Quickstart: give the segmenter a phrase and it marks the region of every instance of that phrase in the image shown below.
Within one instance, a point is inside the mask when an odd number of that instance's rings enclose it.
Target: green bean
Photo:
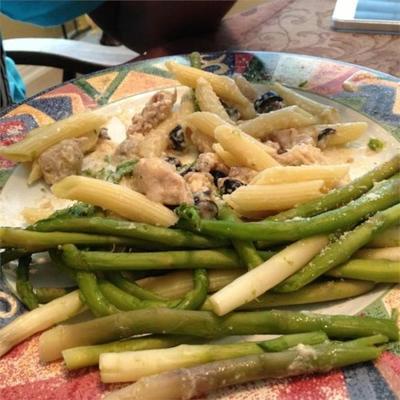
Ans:
[[[381,334],[394,341],[399,340],[399,331],[396,320],[342,315],[325,315],[308,312],[297,312],[280,310],[243,312],[233,312],[223,317],[219,317],[211,312],[160,308],[122,312],[85,322],[67,325],[61,325],[43,333],[40,338],[39,350],[44,360],[53,360],[59,358],[63,350],[73,347],[103,343],[145,333],[157,333],[194,336],[206,338],[219,338],[224,336],[258,334],[285,334],[309,332],[322,330],[331,338],[355,338]]]
[[[342,187],[332,191],[323,197],[299,205],[291,210],[285,211],[267,218],[267,220],[277,221],[281,221],[299,217],[310,217],[342,206],[357,198],[372,188],[375,183],[388,178],[396,173],[400,171],[400,156],[398,155],[378,166],[369,172]]]
[[[143,223],[134,222],[102,217],[72,217],[70,218],[59,218],[40,221],[31,227],[32,230],[43,232],[76,232],[109,235],[120,237],[136,239],[164,245],[168,247],[206,248],[213,248],[226,246],[228,242],[223,239],[212,239],[190,232],[179,229],[174,229],[159,227]]]
[[[208,277],[207,270],[203,269],[197,269],[193,271],[193,290],[192,290],[186,294],[176,307],[176,308],[181,309],[194,310],[200,308],[203,304],[207,296],[208,288]]]
[[[115,271],[107,274],[107,279],[113,283],[116,286],[122,290],[142,300],[147,300],[164,301],[168,299],[155,293],[140,286],[134,282],[129,281],[128,279],[124,278],[120,272]]]
[[[88,306],[95,316],[99,317],[100,316],[110,315],[119,311],[116,307],[107,300],[100,290],[98,284],[97,279],[95,274],[90,272],[84,271],[78,271],[75,276],[82,296]]]
[[[301,269],[293,275],[274,288],[274,291],[283,292],[289,292],[296,291],[317,278],[321,275],[335,267],[345,262],[360,248],[370,241],[376,234],[385,229],[398,222],[400,215],[400,203],[383,211],[378,212],[362,224],[358,226],[352,231],[346,232],[335,241],[330,244]]]
[[[39,303],[32,286],[29,280],[29,269],[31,261],[31,255],[26,255],[19,258],[18,266],[16,272],[16,289],[19,296],[23,304],[30,310],[37,308]]]
[[[376,282],[396,283],[400,283],[400,262],[396,261],[382,260],[353,259],[327,272],[326,275],[341,278],[349,278],[358,279]]]
[[[245,241],[232,239],[232,243],[243,265],[250,270],[258,266],[263,263],[263,260],[258,253],[253,242],[251,241]],[[235,222],[242,222],[238,216],[228,207],[223,207],[219,210],[219,214],[218,216],[220,220]]]
[[[150,250],[160,249],[160,245],[142,240],[124,237],[98,235],[82,233],[58,232],[37,232],[25,230],[17,228],[0,228],[0,246],[5,247],[17,247],[26,249],[28,251],[35,252],[56,247],[63,244],[72,243],[79,245],[99,246],[114,245],[128,246],[141,249]]]
[[[241,307],[242,310],[248,310],[268,308],[291,305],[310,304],[337,300],[355,297],[370,291],[374,288],[375,284],[370,282],[346,279],[346,280],[337,280],[311,283],[296,291],[288,293],[276,293],[268,292],[261,296],[257,299]]]
[[[201,219],[194,207],[184,205],[177,208],[177,212],[180,217],[191,225],[192,229],[211,236],[245,240],[266,240],[270,242],[293,241],[313,235],[348,229],[365,219],[368,215],[387,208],[399,202],[400,179],[393,178],[377,183],[371,191],[343,207],[309,218],[300,218],[287,221],[268,221],[241,223]]]

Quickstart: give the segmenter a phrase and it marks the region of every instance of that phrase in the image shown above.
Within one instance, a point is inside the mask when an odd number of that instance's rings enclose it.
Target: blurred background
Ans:
[[[101,31],[89,16],[85,15],[77,18],[63,25],[47,28],[40,27],[26,23],[18,22],[0,14],[0,24],[3,40],[19,38],[62,38],[91,43],[99,44],[103,36],[103,40],[114,46],[112,38],[104,37]],[[26,95],[29,97],[47,88],[63,82],[63,73],[62,69],[41,66],[21,65],[16,65],[25,82],[27,91]],[[268,2],[268,0],[238,0],[225,16],[228,17],[237,13],[245,11],[263,3]],[[138,54],[123,46],[118,46],[121,54],[125,54],[127,61],[132,59]]]

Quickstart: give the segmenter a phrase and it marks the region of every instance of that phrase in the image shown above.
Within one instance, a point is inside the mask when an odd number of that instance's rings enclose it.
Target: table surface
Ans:
[[[216,32],[197,37],[181,39],[150,50],[140,58],[146,58],[195,51],[206,51],[230,49],[274,51],[304,54],[330,58],[361,65],[388,73],[400,77],[400,35],[337,32],[333,30],[331,18],[336,0],[270,0],[263,4],[241,13],[225,18]]]

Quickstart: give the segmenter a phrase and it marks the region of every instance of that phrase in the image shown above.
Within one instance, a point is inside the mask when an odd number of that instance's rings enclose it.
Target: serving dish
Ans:
[[[209,71],[225,74],[240,72],[252,81],[262,81],[271,77],[311,93],[334,101],[345,106],[341,109],[351,117],[356,114],[358,120],[366,117],[375,135],[383,135],[393,145],[388,135],[400,136],[398,125],[400,118],[397,97],[400,91],[399,82],[393,77],[374,71],[365,70],[360,67],[311,57],[276,53],[231,52],[202,55]],[[119,101],[129,103],[131,96],[174,85],[163,66],[164,58],[133,64],[91,75],[61,86],[28,100],[24,104],[4,111],[0,120],[0,137],[3,144],[14,142],[35,126],[51,122],[86,109]],[[222,399],[307,397],[321,399],[334,396],[340,398],[393,398],[400,393],[398,379],[400,360],[396,353],[400,349],[395,344],[391,352],[387,352],[376,362],[317,377],[299,378],[276,382],[259,382],[221,391],[208,397]],[[24,398],[28,395],[38,398],[100,398],[103,391],[109,389],[100,383],[96,372],[91,370],[75,373],[65,373],[60,362],[45,367],[40,365],[36,355],[37,337],[19,346],[0,360],[0,398]],[[362,313],[374,316],[386,316],[391,308],[400,308],[400,288],[382,289],[357,304],[347,305],[333,305],[331,312]],[[7,291],[4,282],[0,282],[0,295],[4,301],[0,303],[0,326],[5,325],[23,311],[22,307]],[[5,183],[14,166],[2,159],[0,175],[1,185]],[[179,62],[187,62],[186,56],[172,57]],[[325,306],[324,312],[329,312]]]

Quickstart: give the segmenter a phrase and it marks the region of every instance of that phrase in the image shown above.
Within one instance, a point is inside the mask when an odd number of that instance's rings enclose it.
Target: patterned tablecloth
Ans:
[[[304,90],[323,95],[348,106],[373,118],[400,139],[400,83],[396,78],[378,72],[368,71],[356,66],[325,59],[278,53],[224,52],[215,54],[203,55],[204,67],[217,73],[230,74],[236,71],[242,73],[250,80],[261,81],[273,77],[295,87],[305,83]],[[171,86],[176,82],[171,80],[163,67],[163,60],[157,59],[120,67],[87,76],[53,89],[4,112],[0,116],[0,144],[7,145],[21,140],[28,131],[37,126],[50,123],[81,111],[103,105],[143,91]],[[377,361],[343,369],[326,374],[273,381],[262,381],[234,387],[209,396],[210,399],[238,400],[293,399],[329,400],[354,399],[366,400],[383,399],[397,399],[400,395],[400,343],[395,343]],[[100,399],[102,394],[113,387],[101,383],[96,369],[91,368],[69,373],[59,361],[44,366],[38,360],[38,335],[16,347],[0,360],[0,400],[18,399],[45,400]],[[398,285],[363,310],[362,314],[387,318],[392,308],[400,309],[400,286]],[[13,297],[0,278],[0,327],[10,322],[24,310],[22,305]],[[13,168],[12,163],[0,158],[0,188],[4,185]],[[350,81],[357,90],[353,92],[345,92],[341,86],[345,80]],[[296,11],[297,17],[293,16],[293,24],[302,19]],[[187,62],[186,57],[175,57],[178,61]],[[296,2],[281,0],[294,6]]]
[[[332,29],[332,16],[336,0],[268,0],[263,4],[241,13],[236,14],[224,19],[220,27],[216,32],[200,36],[176,40],[161,47],[150,50],[143,56],[149,58],[198,50],[203,51],[210,51],[232,49],[236,50],[241,49],[263,51],[286,52],[311,55],[319,57],[325,57],[356,64],[375,69],[400,77],[400,35],[337,32]]]

